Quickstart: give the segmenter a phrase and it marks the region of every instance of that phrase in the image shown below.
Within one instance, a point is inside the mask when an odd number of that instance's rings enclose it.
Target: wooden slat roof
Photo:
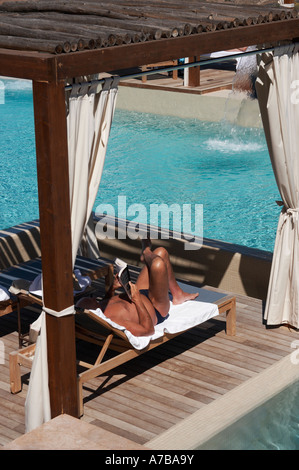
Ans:
[[[98,49],[127,44],[154,41],[164,38],[177,38],[182,36],[203,35],[212,31],[234,29],[241,29],[245,26],[255,26],[259,24],[275,22],[278,29],[280,21],[291,20],[297,17],[297,11],[293,8],[279,7],[277,3],[255,2],[238,4],[238,1],[213,2],[196,0],[185,2],[178,0],[112,0],[89,0],[85,2],[74,0],[63,1],[59,0],[50,1],[40,0],[19,1],[0,2],[0,48],[63,54],[77,51]]]

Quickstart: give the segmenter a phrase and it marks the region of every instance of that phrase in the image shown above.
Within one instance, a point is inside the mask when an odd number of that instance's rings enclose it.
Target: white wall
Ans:
[[[211,122],[224,120],[246,127],[262,127],[262,124],[259,111],[258,101],[246,98],[246,94],[234,93],[229,90],[224,90],[202,95],[198,94],[161,90],[156,90],[126,86],[120,86],[117,101],[117,108],[140,112],[174,116],[185,118],[193,118]]]

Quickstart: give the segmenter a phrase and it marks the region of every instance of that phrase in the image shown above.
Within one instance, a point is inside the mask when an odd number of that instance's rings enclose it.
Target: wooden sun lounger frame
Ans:
[[[17,294],[14,294],[14,298],[3,301],[0,301],[0,317],[7,314],[17,311],[18,330],[19,344],[19,348],[22,348],[27,341],[28,344],[28,333],[22,334],[21,321],[21,310],[34,304],[41,306],[43,305],[41,297],[36,296],[23,289],[20,289]],[[83,257],[79,257],[79,264],[82,263],[87,266],[79,268],[87,271],[82,275],[88,275],[92,282],[93,281],[105,276],[105,290],[108,290],[113,280],[113,266],[111,263],[107,263],[107,260],[103,260],[106,264],[99,267],[95,267],[96,263],[92,263],[92,268],[86,263],[88,259]],[[81,297],[91,294],[95,291],[94,287],[90,286],[85,289],[83,293],[77,293],[75,296],[75,302]],[[28,263],[32,269],[31,263],[40,261],[40,257],[39,259],[29,261]],[[39,274],[38,268],[35,264],[32,268],[36,270],[36,275]],[[22,266],[27,267],[27,262],[20,264]],[[41,273],[41,264],[39,267]],[[13,265],[12,268],[16,268]],[[10,271],[10,267],[9,269],[6,271]]]
[[[11,299],[7,299],[9,300],[1,301],[0,302],[0,317],[11,313],[17,308],[17,304],[18,302]]]
[[[128,340],[124,332],[113,327],[90,311],[83,312],[103,328],[103,334],[95,333],[79,325],[76,326],[76,338],[99,345],[101,348],[97,358],[93,364],[87,363],[82,361],[78,361],[78,365],[87,369],[77,375],[78,393],[78,410],[79,416],[83,416],[83,384],[148,351],[158,346],[183,333],[183,331],[175,334],[169,334],[165,333],[163,337],[152,341],[147,347],[141,350],[134,349]],[[22,387],[21,382],[21,374],[20,367],[23,366],[31,368],[35,348],[34,344],[20,350],[10,353],[10,374],[11,392],[16,393],[20,391]],[[236,300],[233,295],[225,295],[214,302],[218,307],[220,314],[226,313],[226,335],[236,335]],[[113,265],[102,267],[102,274],[106,280],[106,290],[111,280],[111,271]],[[112,358],[104,361],[104,357],[108,349],[119,352],[119,354]]]
[[[9,357],[10,379],[10,387],[12,393],[17,393],[22,390],[21,379],[21,375],[20,366],[31,368],[35,350],[35,344],[31,344],[27,347],[21,348],[22,344],[21,338],[26,335],[20,336],[20,315],[21,309],[29,305],[36,304],[42,305],[42,299],[27,292],[21,292],[16,295],[17,299],[16,306],[18,310],[19,343],[21,349],[19,349],[10,353]],[[105,278],[105,291],[108,291],[113,281],[113,265],[109,263],[99,268],[92,271],[88,271],[88,275],[92,281],[103,277]],[[93,288],[84,290],[84,295],[87,295],[93,292]],[[78,300],[80,294],[74,298]],[[6,313],[11,313],[10,311]]]
[[[5,315],[10,314],[17,310],[18,322],[18,328],[19,344],[20,348],[22,343],[21,322],[21,318],[18,299],[14,300],[15,299],[9,299],[4,301],[0,301],[0,317]]]
[[[102,337],[80,327],[76,329],[76,337],[80,339],[101,345],[102,347],[96,361],[92,364],[80,362],[78,364],[88,369],[78,374],[78,388],[79,416],[83,416],[83,384],[96,377],[111,370],[120,365],[133,359],[183,333],[183,331],[173,334],[165,333],[162,337],[152,341],[147,347],[141,350],[136,350],[129,342],[124,332],[111,326],[92,312],[85,311],[86,314],[108,331],[108,335]],[[236,300],[234,296],[227,295],[215,302],[218,306],[219,314],[226,313],[226,335],[236,335]],[[118,355],[103,362],[103,359],[108,349],[119,351]]]

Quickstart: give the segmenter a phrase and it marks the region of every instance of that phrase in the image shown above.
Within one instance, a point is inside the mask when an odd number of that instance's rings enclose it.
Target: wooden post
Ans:
[[[200,67],[198,66],[194,67],[190,67],[189,70],[189,81],[188,86],[191,87],[196,87],[200,85]],[[199,60],[199,57],[195,57],[190,57],[189,59],[189,63],[196,62]]]
[[[56,83],[33,81],[33,88],[37,166],[39,201],[44,303],[47,308],[57,311],[65,309],[73,304],[72,263],[68,160],[67,134],[64,81]],[[52,418],[60,414],[65,413],[77,417],[78,413],[75,341],[74,315],[68,315],[60,318],[46,313],[50,397]]]

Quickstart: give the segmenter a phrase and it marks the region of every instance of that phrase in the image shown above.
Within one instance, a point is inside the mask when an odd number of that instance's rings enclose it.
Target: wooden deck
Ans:
[[[84,416],[80,419],[141,444],[145,444],[195,412],[251,378],[257,375],[292,352],[291,343],[294,339],[298,339],[298,333],[285,327],[275,328],[266,328],[262,319],[262,301],[237,295],[237,333],[235,337],[226,336],[223,317],[217,317],[116,369],[113,372],[93,380],[84,386]],[[8,357],[10,352],[18,348],[17,317],[14,313],[0,318],[0,341],[4,343],[5,359],[0,368],[0,416],[0,445],[3,446],[24,433],[24,406],[28,385],[28,370],[24,369],[23,391],[15,395],[10,394]],[[93,346],[78,341],[78,356],[93,356],[95,352]],[[24,328],[36,318],[38,312],[26,311],[23,317]]]
[[[236,71],[228,69],[212,68],[209,69],[205,68],[200,71],[200,85],[195,87],[188,86],[184,86],[183,76],[178,76],[178,78],[174,79],[166,73],[159,73],[148,76],[146,82],[142,82],[142,78],[129,79],[121,82],[120,86],[130,86],[142,88],[186,93],[199,94],[204,94],[222,90],[231,90]]]

